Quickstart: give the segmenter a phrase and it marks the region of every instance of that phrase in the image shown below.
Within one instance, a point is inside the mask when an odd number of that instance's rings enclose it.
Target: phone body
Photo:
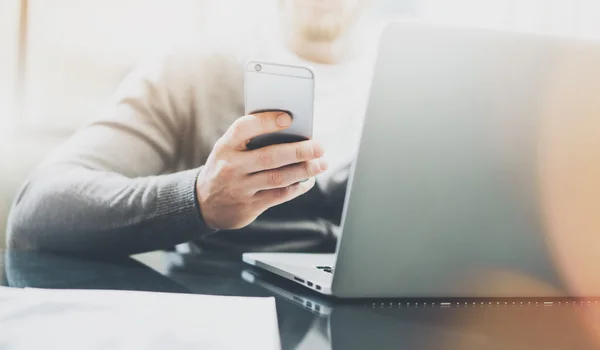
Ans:
[[[288,113],[292,118],[292,124],[288,129],[274,133],[262,135],[250,140],[247,149],[255,149],[276,144],[296,142],[311,139],[313,135],[314,91],[314,72],[307,67],[287,65],[253,60],[247,62],[245,68],[245,111],[246,115],[263,112],[274,111],[282,111]]]

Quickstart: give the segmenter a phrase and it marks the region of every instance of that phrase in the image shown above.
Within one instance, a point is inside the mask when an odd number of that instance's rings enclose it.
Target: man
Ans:
[[[259,42],[241,55],[231,55],[222,47],[206,46],[174,53],[140,67],[130,74],[117,91],[114,102],[103,113],[101,118],[76,134],[57,150],[26,183],[16,201],[10,217],[8,243],[12,248],[91,253],[133,253],[166,248],[193,240],[219,245],[223,242],[239,250],[277,249],[270,238],[238,233],[285,202],[292,206],[292,212],[313,218],[315,208],[319,209],[333,172],[351,160],[358,145],[373,64],[373,51],[362,44],[375,42],[366,10],[372,4],[367,0],[280,0],[278,20],[267,36],[258,34]],[[310,64],[316,72],[315,140],[248,151],[245,146],[252,137],[287,128],[291,122],[289,115],[272,113],[243,116],[243,64],[249,56],[297,64]],[[296,232],[288,237],[267,236],[284,243],[303,238]],[[329,164],[322,158],[327,151]],[[313,189],[316,176],[319,186]],[[286,225],[276,225],[278,231]],[[303,196],[310,191],[314,196]]]

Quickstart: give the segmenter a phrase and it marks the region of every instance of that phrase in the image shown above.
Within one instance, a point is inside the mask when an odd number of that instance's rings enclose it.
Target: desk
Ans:
[[[3,284],[13,287],[138,290],[183,293],[250,296],[272,296],[276,298],[280,335],[283,349],[452,349],[600,349],[599,327],[600,304],[593,301],[564,301],[547,306],[533,302],[522,305],[517,302],[483,301],[443,305],[430,302],[386,301],[373,300],[359,301],[337,301],[306,292],[303,288],[275,277],[251,270],[240,261],[239,257],[226,257],[214,254],[189,255],[166,252],[153,253],[153,260],[161,265],[153,268],[133,258],[103,259],[88,259],[30,252],[1,251],[0,268],[6,272]],[[293,295],[304,296],[329,306],[318,312]]]

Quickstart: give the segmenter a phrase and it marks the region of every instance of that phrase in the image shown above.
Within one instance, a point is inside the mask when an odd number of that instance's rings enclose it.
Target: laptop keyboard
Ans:
[[[333,273],[333,268],[329,266],[317,266],[316,268],[328,273]]]

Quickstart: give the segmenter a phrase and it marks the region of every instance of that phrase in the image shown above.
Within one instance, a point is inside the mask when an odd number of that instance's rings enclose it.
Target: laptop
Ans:
[[[594,218],[600,210],[593,195],[600,189],[600,178],[585,167],[600,161],[600,115],[600,44],[580,40],[491,30],[413,23],[393,22],[383,31],[359,150],[350,175],[342,220],[341,234],[335,254],[273,253],[245,253],[242,258],[246,263],[284,277],[316,292],[341,298],[438,298],[591,297],[600,295],[600,281],[596,281],[594,244],[600,226]]]

